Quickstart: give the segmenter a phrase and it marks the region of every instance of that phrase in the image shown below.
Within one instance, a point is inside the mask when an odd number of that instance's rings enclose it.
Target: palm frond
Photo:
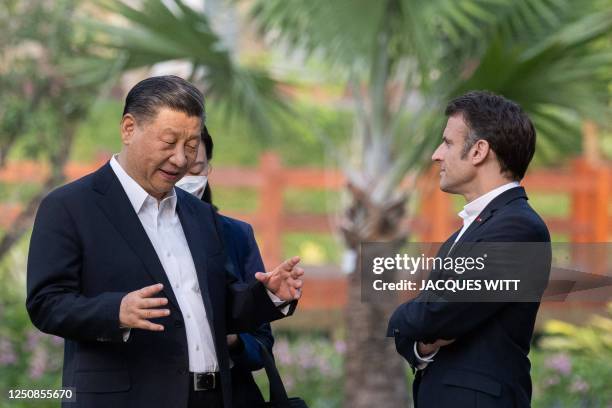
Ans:
[[[240,115],[252,124],[259,135],[264,137],[270,133],[272,127],[271,118],[276,113],[286,111],[287,106],[278,90],[277,81],[260,69],[240,66],[234,60],[230,52],[223,47],[221,38],[214,32],[206,15],[191,8],[180,0],[173,0],[170,7],[168,1],[156,0],[144,0],[138,10],[123,1],[113,1],[107,6],[109,10],[123,16],[128,24],[124,26],[110,25],[90,20],[86,23],[91,29],[104,34],[101,41],[104,46],[114,48],[125,54],[124,70],[150,66],[162,62],[174,60],[185,60],[193,63],[193,73],[202,73],[190,79],[203,86],[205,95],[215,100],[214,110],[219,106],[219,111],[226,115],[228,120]]]

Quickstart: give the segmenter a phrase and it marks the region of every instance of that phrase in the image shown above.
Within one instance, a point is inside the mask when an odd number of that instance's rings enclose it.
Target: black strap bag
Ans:
[[[274,408],[308,408],[307,404],[302,399],[297,397],[289,398],[287,394],[273,357],[262,343],[258,341],[260,345],[262,359],[269,382],[270,390],[270,401],[265,403],[263,407]]]

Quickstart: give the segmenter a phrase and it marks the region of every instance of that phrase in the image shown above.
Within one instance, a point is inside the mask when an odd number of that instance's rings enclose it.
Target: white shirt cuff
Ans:
[[[130,328],[127,328],[123,329],[123,341],[126,342],[127,342],[130,336],[131,330]]]
[[[418,352],[418,342],[416,341],[415,340],[413,349],[418,363],[416,368],[419,370],[426,368],[428,364],[434,361],[433,358],[437,353],[439,349],[434,351],[434,352],[426,356],[421,356]]]
[[[268,295],[274,304],[275,306],[279,306],[283,304],[285,302],[269,290],[267,289],[266,288]],[[284,306],[280,311],[282,314],[287,315],[289,311],[290,304]]]

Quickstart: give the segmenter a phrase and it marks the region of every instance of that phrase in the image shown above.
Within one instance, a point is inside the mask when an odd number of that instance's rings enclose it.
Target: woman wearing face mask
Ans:
[[[274,341],[269,323],[265,324],[253,332],[227,335],[227,339],[231,358],[234,364],[231,370],[232,376],[233,407],[256,407],[263,404],[264,400],[253,378],[252,371],[258,370],[263,367],[260,344],[264,344],[271,354]],[[265,270],[252,228],[249,224],[226,216],[219,215],[226,251],[231,264],[229,268],[241,280],[247,282],[254,280],[254,274]],[[210,161],[213,153],[213,141],[205,125],[202,132],[202,140],[200,144],[196,161],[185,177],[177,182],[176,186],[185,190],[212,205],[212,196],[210,187],[208,183],[208,176],[211,171]]]

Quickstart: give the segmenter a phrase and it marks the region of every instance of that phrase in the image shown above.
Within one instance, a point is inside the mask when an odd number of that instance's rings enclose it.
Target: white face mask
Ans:
[[[176,187],[178,187],[188,192],[201,199],[205,189],[207,182],[207,176],[199,176],[189,175],[185,176],[176,183]]]

